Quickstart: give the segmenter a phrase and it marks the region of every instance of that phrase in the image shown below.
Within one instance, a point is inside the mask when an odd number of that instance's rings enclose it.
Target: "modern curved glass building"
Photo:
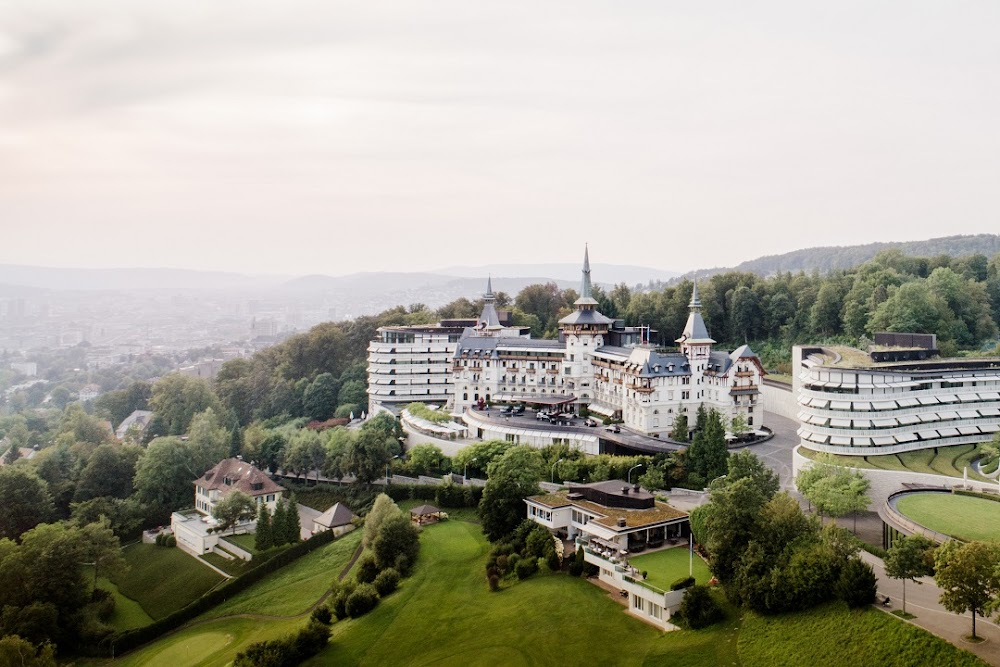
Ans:
[[[943,359],[936,356],[933,336],[919,337],[903,334],[880,334],[869,351],[840,347],[794,346],[792,356],[795,392],[799,405],[800,436],[802,446],[811,450],[848,455],[879,455],[955,445],[988,442],[1000,429],[1000,359]]]

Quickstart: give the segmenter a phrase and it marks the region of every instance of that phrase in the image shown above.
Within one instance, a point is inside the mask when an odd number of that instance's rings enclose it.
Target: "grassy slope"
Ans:
[[[476,524],[452,521],[429,527],[423,532],[420,560],[412,577],[365,618],[337,623],[329,649],[307,664],[412,665],[444,664],[479,665],[541,665],[564,664],[625,665],[659,664],[688,665],[730,665],[735,661],[735,623],[728,623],[703,632],[663,634],[630,616],[606,592],[585,581],[560,575],[541,574],[492,594],[487,588],[483,569],[488,546]]]
[[[687,546],[681,546],[650,554],[641,555],[629,558],[629,564],[641,571],[645,570],[649,573],[646,582],[663,590],[669,590],[672,583],[689,575],[689,554]],[[696,581],[700,584],[707,583],[711,576],[706,563],[696,554],[693,559],[693,570]]]
[[[103,577],[99,577],[97,581],[97,587],[111,592],[115,599],[115,610],[109,622],[118,632],[145,626],[152,623],[153,619],[149,616],[138,602],[123,595],[115,584]],[[87,568],[91,571],[90,577],[92,577],[92,568]]]
[[[968,466],[969,478],[981,481],[990,481],[972,470],[971,460],[980,455],[976,445],[955,445],[955,446],[939,448],[935,454],[934,449],[903,453],[898,455],[885,455],[861,457],[833,455],[833,460],[837,464],[856,468],[907,471],[950,476],[959,478],[963,477],[963,468]],[[818,454],[804,448],[799,451],[807,458],[815,459]]]
[[[149,616],[156,621],[183,607],[219,583],[222,577],[186,553],[177,548],[167,548],[149,544],[136,544],[126,548],[123,554],[130,567],[126,573],[115,576],[113,580],[122,594],[138,602]]]
[[[1000,526],[997,525],[996,518],[1000,512],[1000,504],[994,501],[965,496],[936,493],[906,495],[897,501],[897,508],[901,513],[927,528],[952,536],[972,540],[993,540],[1000,539]]]
[[[361,530],[355,530],[325,547],[304,556],[288,566],[268,576],[260,583],[238,594],[231,599],[205,614],[202,618],[216,618],[229,615],[247,613],[287,616],[297,615],[306,612],[330,586],[350,559],[361,539]]]
[[[222,614],[297,615],[307,610],[324,594],[331,582],[348,562],[360,538],[360,533],[356,531],[300,559],[271,575],[221,606],[195,619],[193,626],[170,635],[116,661],[81,661],[81,665],[113,665],[117,667],[161,666],[166,667],[222,667],[231,663],[237,653],[252,643],[280,637],[297,629],[305,623],[305,618],[265,619],[232,617],[215,618]]]
[[[869,607],[859,610],[849,610],[840,602],[827,604],[807,612],[771,617],[762,617],[746,613],[738,642],[740,659],[744,665],[766,665],[770,667],[799,667],[804,665],[874,665],[885,667],[920,665],[978,666],[986,664],[974,656],[922,630]]]

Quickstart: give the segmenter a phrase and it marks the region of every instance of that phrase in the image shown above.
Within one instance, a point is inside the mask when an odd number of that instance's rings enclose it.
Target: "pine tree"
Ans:
[[[270,512],[267,505],[263,503],[259,513],[255,537],[255,548],[258,552],[265,551],[274,545],[273,534],[273,529]]]
[[[241,431],[237,425],[234,425],[231,430],[230,437],[230,446],[229,457],[236,457],[241,453],[243,444]]]
[[[290,499],[289,505],[286,512],[285,533],[285,541],[289,543],[294,544],[301,540],[301,524],[297,506],[296,497],[293,495]]]
[[[272,523],[272,542],[273,546],[279,546],[287,543],[286,535],[287,533],[287,513],[284,498],[279,498],[274,513]]]
[[[689,438],[688,425],[688,419],[686,413],[680,413],[674,423],[673,428],[670,434],[671,439],[680,442],[687,442]]]

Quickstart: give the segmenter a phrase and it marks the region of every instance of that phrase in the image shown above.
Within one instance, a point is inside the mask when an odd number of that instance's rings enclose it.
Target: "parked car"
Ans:
[[[616,433],[620,433],[621,431],[620,427],[618,424],[614,424],[609,426],[605,428],[606,431]]]
[[[584,423],[588,427],[596,427],[597,425],[597,421],[592,418],[587,418]]]
[[[513,410],[513,414],[517,415],[521,415],[525,413],[525,406],[523,404],[516,406]]]
[[[513,406],[508,405],[503,408],[500,412],[501,415],[509,415],[513,414],[514,410]]]
[[[550,416],[549,413],[543,410],[540,410],[536,415],[536,419],[539,420],[544,420],[549,419]]]

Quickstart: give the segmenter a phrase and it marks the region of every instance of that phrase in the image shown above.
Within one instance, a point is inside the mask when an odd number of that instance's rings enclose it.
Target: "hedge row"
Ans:
[[[395,501],[399,502],[412,499],[434,501],[439,507],[450,508],[477,507],[483,494],[483,487],[477,486],[464,486],[456,484],[428,485],[403,485],[391,484],[382,490]]]
[[[91,646],[92,655],[108,656],[115,655],[132,650],[177,628],[201,614],[224,602],[233,596],[259,581],[264,577],[316,549],[331,543],[334,539],[333,531],[325,531],[290,547],[238,577],[230,580],[205,594],[183,608],[147,626],[114,634],[98,646]]]
[[[990,500],[996,502],[1000,502],[1000,496],[979,492],[960,489],[954,489],[953,492],[956,495],[960,495]]]

